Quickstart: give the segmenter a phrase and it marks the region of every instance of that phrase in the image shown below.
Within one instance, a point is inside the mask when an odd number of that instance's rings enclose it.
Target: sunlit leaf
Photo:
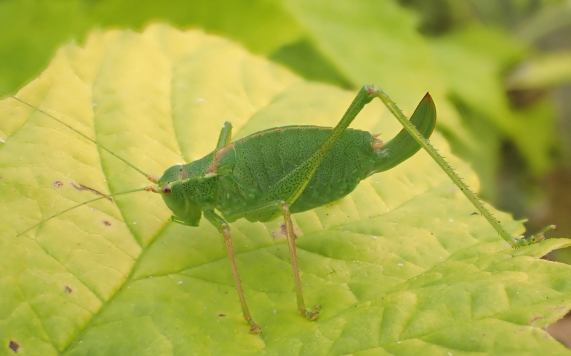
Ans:
[[[83,355],[246,354],[327,354],[360,353],[433,354],[542,352],[559,355],[567,351],[542,329],[564,315],[571,306],[571,267],[539,259],[547,252],[570,244],[558,239],[513,251],[504,243],[428,156],[422,152],[393,170],[368,178],[349,196],[334,204],[295,215],[301,272],[308,303],[322,305],[321,319],[311,323],[297,315],[287,248],[279,232],[280,220],[264,224],[241,221],[232,224],[239,268],[254,318],[263,328],[262,336],[250,335],[240,310],[220,235],[205,220],[197,229],[170,223],[169,212],[158,195],[144,192],[102,201],[64,214],[19,237],[15,235],[49,215],[94,197],[94,191],[112,193],[149,184],[144,177],[62,125],[9,97],[0,102],[0,191],[0,349],[2,353]],[[171,164],[197,159],[212,150],[223,121],[232,121],[237,138],[262,129],[287,124],[334,125],[356,93],[306,81],[224,39],[194,31],[182,32],[163,26],[152,26],[141,34],[125,31],[93,33],[83,48],[71,45],[61,49],[46,71],[16,95],[62,119],[150,174],[158,175]],[[378,132],[387,140],[399,129],[397,122],[377,102],[360,115],[353,126]],[[522,225],[504,214],[498,215],[512,233],[522,233]],[[474,174],[455,158],[450,158],[472,185],[477,186]],[[446,154],[446,143],[436,135],[435,144]],[[405,103],[403,109],[409,115],[415,107]]]

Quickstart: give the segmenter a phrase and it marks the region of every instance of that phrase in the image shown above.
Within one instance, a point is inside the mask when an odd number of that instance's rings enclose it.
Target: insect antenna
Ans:
[[[134,189],[126,191],[116,193],[112,194],[106,194],[80,203],[60,211],[48,217],[43,219],[21,232],[20,232],[15,236],[17,237],[21,236],[50,220],[66,213],[75,209],[93,202],[105,199],[109,199],[111,197],[144,191],[155,191],[154,187],[144,187],[142,188]]]
[[[61,124],[78,134],[89,141],[93,143],[98,147],[110,154],[124,163],[139,173],[146,177],[145,178],[154,183],[157,183],[157,179],[150,175],[146,173],[142,170],[115,153],[103,145],[99,143],[94,139],[83,133],[72,126],[66,123],[52,114],[44,110],[29,103],[22,99],[15,96],[11,96],[11,98],[39,112]]]

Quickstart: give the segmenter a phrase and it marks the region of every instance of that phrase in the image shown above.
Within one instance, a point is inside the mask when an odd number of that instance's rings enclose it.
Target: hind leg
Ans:
[[[310,310],[306,308],[303,295],[301,279],[299,272],[296,245],[296,237],[293,230],[293,224],[291,218],[291,214],[289,210],[289,205],[286,203],[282,203],[282,212],[284,217],[284,221],[289,252],[294,281],[297,300],[298,310],[304,317],[310,320],[316,320],[319,315],[320,306],[316,305]]]

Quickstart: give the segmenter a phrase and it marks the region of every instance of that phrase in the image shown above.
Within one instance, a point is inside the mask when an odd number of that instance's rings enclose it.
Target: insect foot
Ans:
[[[311,321],[314,321],[318,319],[319,317],[321,306],[319,305],[315,305],[310,309],[308,309],[304,310],[303,315],[305,318]]]
[[[249,330],[251,334],[257,335],[261,335],[262,334],[262,330],[260,326],[258,325],[252,320],[251,322],[250,320],[250,330]]]
[[[556,225],[548,225],[536,233],[530,236],[526,237],[521,237],[515,240],[514,246],[513,247],[517,249],[518,248],[530,245],[537,243],[546,239],[545,234],[548,232],[556,229]]]

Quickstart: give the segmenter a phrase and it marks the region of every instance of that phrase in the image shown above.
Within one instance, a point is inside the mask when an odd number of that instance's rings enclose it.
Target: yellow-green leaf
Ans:
[[[514,251],[505,244],[426,154],[420,153],[394,170],[368,178],[349,196],[336,203],[295,216],[302,278],[308,303],[323,305],[320,319],[312,323],[297,315],[287,248],[279,233],[280,220],[264,224],[241,221],[232,224],[239,268],[254,318],[263,328],[262,336],[250,335],[241,313],[220,235],[205,220],[197,229],[170,223],[169,212],[158,195],[144,192],[103,200],[62,215],[21,236],[15,235],[42,219],[75,204],[96,197],[95,192],[113,193],[149,184],[141,175],[61,124],[9,97],[0,102],[0,232],[0,354],[65,355],[271,354],[412,353],[441,354],[527,352],[562,353],[566,350],[542,329],[565,314],[571,306],[571,267],[538,259],[543,254],[569,244],[566,240],[555,240]],[[329,86],[308,82],[228,41],[196,31],[181,32],[165,26],[152,26],[141,34],[127,31],[93,33],[82,48],[71,45],[60,49],[48,69],[16,95],[53,114],[146,171],[157,176],[170,165],[199,158],[213,149],[223,121],[233,122],[236,138],[266,128],[288,124],[334,125],[355,94]],[[354,126],[380,133],[386,140],[400,128],[378,102],[360,115]],[[501,213],[501,218],[512,233],[522,233],[522,225]],[[476,185],[474,174],[456,159],[450,158],[472,185]],[[447,153],[445,142],[436,136],[435,144]],[[403,108],[409,115],[415,107],[406,104]]]

